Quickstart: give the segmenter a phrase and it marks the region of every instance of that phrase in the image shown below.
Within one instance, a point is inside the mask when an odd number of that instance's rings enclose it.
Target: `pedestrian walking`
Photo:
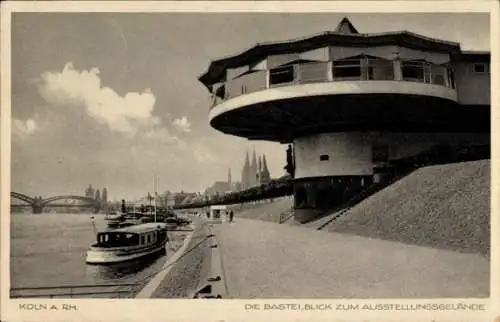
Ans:
[[[235,213],[231,210],[229,215],[230,219],[230,223],[233,222],[234,214]]]

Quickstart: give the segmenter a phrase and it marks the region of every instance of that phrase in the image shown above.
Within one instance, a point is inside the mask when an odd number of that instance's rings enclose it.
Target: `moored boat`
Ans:
[[[125,218],[124,214],[121,213],[117,211],[117,212],[113,214],[109,214],[109,213],[105,216],[105,220],[107,223],[108,227],[113,228],[113,227],[117,227],[119,224],[125,220]]]
[[[90,246],[87,252],[86,261],[89,264],[105,264],[122,262],[137,259],[141,257],[154,254],[165,249],[165,245],[168,240],[166,223],[146,223],[97,233],[97,242]]]

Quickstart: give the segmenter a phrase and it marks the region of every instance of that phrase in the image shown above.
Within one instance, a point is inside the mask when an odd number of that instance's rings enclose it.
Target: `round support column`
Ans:
[[[309,221],[328,210],[343,203],[352,195],[371,183],[373,179],[372,144],[369,134],[358,132],[346,132],[342,133],[325,133],[294,139],[295,178],[294,176],[295,219],[301,223]]]

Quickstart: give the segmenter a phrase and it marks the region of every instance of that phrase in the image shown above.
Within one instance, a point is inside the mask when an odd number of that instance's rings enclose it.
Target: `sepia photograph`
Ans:
[[[491,268],[491,96],[490,13],[481,12],[433,13],[285,12],[80,12],[13,12],[10,17],[10,78],[10,228],[9,265],[9,299],[418,299],[490,299]],[[302,310],[322,310],[316,304],[299,304]]]

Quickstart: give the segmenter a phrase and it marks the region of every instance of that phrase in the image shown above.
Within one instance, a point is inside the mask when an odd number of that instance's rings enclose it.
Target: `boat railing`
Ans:
[[[49,286],[33,287],[10,288],[10,298],[100,298],[131,298],[138,290],[139,284],[133,283],[125,283],[123,284],[104,284],[82,285]]]

